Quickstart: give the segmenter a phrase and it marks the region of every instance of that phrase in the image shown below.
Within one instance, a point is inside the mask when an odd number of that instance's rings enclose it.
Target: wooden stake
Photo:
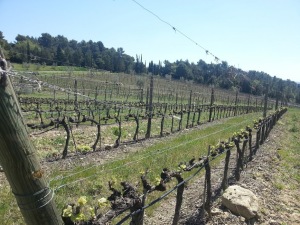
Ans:
[[[63,224],[60,214],[58,212],[53,199],[54,193],[48,186],[35,151],[35,149],[29,137],[16,96],[12,87],[10,80],[5,72],[2,72],[0,82],[0,162],[4,170],[5,174],[17,201],[18,205],[26,223],[29,225],[59,225]]]

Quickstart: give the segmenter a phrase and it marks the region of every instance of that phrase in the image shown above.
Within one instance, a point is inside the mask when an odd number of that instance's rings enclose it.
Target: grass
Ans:
[[[62,71],[83,71],[87,71],[87,69],[82,67],[63,66],[50,66],[37,64],[29,63],[28,64],[26,63],[22,64],[12,63],[13,68],[18,71],[29,71],[44,72],[48,72],[55,71],[53,72]]]
[[[59,168],[51,172],[49,177],[50,181],[50,188],[56,189],[56,203],[60,211],[66,203],[76,203],[79,196],[87,196],[88,203],[93,206],[97,204],[97,199],[103,197],[107,197],[111,194],[108,188],[108,181],[112,180],[116,180],[116,187],[120,189],[119,182],[123,181],[127,181],[138,186],[140,194],[142,193],[139,173],[149,169],[148,178],[153,185],[156,178],[160,176],[161,169],[167,167],[171,170],[177,170],[179,162],[188,162],[192,157],[206,156],[208,145],[214,145],[221,140],[227,140],[234,132],[246,127],[247,125],[251,125],[253,120],[261,116],[261,114],[256,113],[228,119],[223,123],[217,123],[205,129],[199,130],[195,129],[170,138],[168,141],[161,141],[135,153],[128,153],[125,157],[99,165],[92,164],[85,166],[80,165],[67,171],[59,171]],[[16,205],[9,211],[10,206],[15,200],[10,192],[5,193],[1,190],[4,200],[0,209],[0,218],[5,218],[9,215],[16,215],[20,218],[22,218]],[[163,193],[155,192],[148,197],[148,202],[160,196]],[[59,145],[63,144],[64,138],[58,135],[54,141]],[[154,208],[147,209],[147,214],[151,214]],[[184,173],[184,177],[190,176],[193,171],[189,173]],[[169,188],[175,185],[174,182],[169,184]],[[39,143],[45,147],[47,143]]]
[[[253,114],[251,115],[243,116],[236,118],[232,118],[222,124],[217,124],[202,130],[195,130],[171,139],[169,142],[160,142],[144,149],[145,150],[132,154],[128,154],[127,157],[110,162],[100,166],[96,166],[81,172],[85,168],[79,167],[71,171],[67,171],[65,175],[76,173],[76,175],[65,178],[61,180],[55,180],[50,183],[51,187],[55,188],[65,184],[72,183],[60,189],[56,192],[57,196],[57,202],[60,207],[66,202],[66,195],[68,201],[74,202],[76,198],[82,195],[86,195],[95,191],[95,186],[99,185],[102,187],[98,194],[102,197],[108,197],[110,193],[107,188],[107,184],[109,180],[117,180],[117,184],[121,181],[127,181],[134,184],[140,183],[139,176],[139,172],[143,172],[147,169],[151,169],[148,177],[152,184],[159,175],[162,168],[166,167],[172,170],[176,170],[179,163],[188,161],[194,156],[198,157],[206,154],[208,145],[215,144],[220,140],[227,140],[234,132],[239,130],[252,122],[258,115]],[[156,193],[155,195],[151,195],[148,200],[150,201],[162,193]],[[92,196],[87,196],[92,205],[94,200]],[[52,177],[63,174],[57,174],[53,173]],[[185,177],[190,175],[190,173],[186,173]],[[77,180],[88,178],[82,181]]]
[[[44,158],[45,157],[61,153],[65,145],[66,133],[63,126],[41,135],[32,135],[32,139],[40,157]],[[92,146],[96,139],[97,130],[96,125],[91,126],[90,121],[82,124],[77,128],[73,125],[72,132],[76,145],[87,145]],[[113,145],[117,138],[118,124],[106,125],[101,125],[101,148],[105,145]],[[136,128],[136,123],[132,119],[128,121],[123,119],[127,112],[122,113],[122,125],[121,123],[122,131],[121,142],[132,141]],[[152,126],[151,133],[152,137],[160,136],[161,118],[152,119]],[[147,120],[139,119],[140,126],[138,136],[139,139],[144,138],[147,127]],[[171,129],[172,117],[166,117],[164,121],[164,125],[163,134],[171,133]],[[41,119],[35,117],[35,113],[28,113],[25,118],[27,123],[39,124]],[[73,153],[76,149],[72,137],[69,143],[69,151]],[[204,122],[208,120],[208,111],[201,114],[201,122]],[[179,120],[174,118],[173,132],[177,131],[179,124]],[[187,116],[185,113],[182,120],[182,129],[186,128]],[[50,115],[43,115],[45,123],[49,122]],[[36,130],[31,130],[29,131],[34,134],[44,131],[35,129]],[[107,124],[115,123],[115,119],[110,119]],[[188,123],[191,124],[192,117]],[[95,118],[97,118],[98,114],[95,114]],[[98,143],[98,147],[100,147],[100,143]],[[103,112],[101,116],[104,116]],[[197,121],[193,124],[195,125]]]
[[[227,119],[224,123],[217,123],[211,126],[201,130],[193,129],[187,132],[166,139],[134,153],[128,153],[124,158],[113,160],[101,165],[92,164],[83,166],[80,165],[80,159],[76,159],[79,161],[78,166],[65,171],[60,171],[58,168],[52,171],[49,177],[50,181],[50,187],[56,190],[56,200],[59,210],[67,203],[75,203],[80,196],[87,196],[88,203],[92,206],[97,204],[97,199],[103,197],[107,197],[111,194],[107,184],[109,180],[116,180],[116,187],[120,189],[119,182],[123,181],[127,181],[138,186],[140,193],[142,193],[139,173],[149,169],[148,178],[153,185],[156,178],[159,177],[161,169],[166,167],[172,170],[177,170],[177,165],[181,162],[185,162],[194,157],[206,155],[208,145],[214,145],[223,140],[227,140],[234,132],[244,128],[248,125],[252,125],[253,120],[261,116],[261,114],[255,113]],[[4,218],[7,213],[20,216],[18,209],[16,205],[10,210],[10,204],[15,201],[11,193],[0,190],[1,194],[4,195],[3,207],[0,208],[0,218]],[[58,135],[51,140],[63,149],[64,138],[62,135]],[[161,193],[155,192],[148,197],[148,202],[158,197]],[[39,145],[44,146],[49,145],[47,138]],[[151,214],[154,208],[147,209],[147,214]],[[190,176],[193,171],[190,173],[184,173],[184,177]],[[168,185],[171,187],[176,184],[174,182]],[[84,135],[80,138],[84,139]],[[79,144],[85,145],[83,142]]]
[[[300,109],[289,109],[286,117],[282,120],[283,126],[285,126],[288,132],[285,133],[286,138],[281,139],[281,148],[277,151],[280,156],[282,168],[282,176],[277,178],[282,180],[282,179],[286,178],[287,180],[291,180],[294,182],[287,182],[283,180],[285,184],[286,188],[300,188],[300,146],[299,132],[300,128],[300,116],[299,118]],[[288,175],[287,179],[285,175]]]

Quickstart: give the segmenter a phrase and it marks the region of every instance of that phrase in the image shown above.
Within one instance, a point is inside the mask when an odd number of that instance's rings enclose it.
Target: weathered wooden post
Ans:
[[[25,221],[29,225],[58,225],[63,224],[61,217],[55,205],[53,198],[54,194],[52,190],[49,188],[40,165],[33,145],[29,138],[29,135],[26,129],[18,102],[9,78],[5,71],[0,71],[1,76],[0,81],[0,162],[4,170],[4,171]]]
[[[211,93],[211,98],[209,110],[209,118],[208,122],[211,122],[212,120],[213,105],[214,103],[214,88],[212,88]]]
[[[74,106],[76,110],[78,108],[78,104],[77,93],[78,92],[77,89],[77,79],[75,79],[74,84],[74,97],[75,101],[74,99]]]
[[[263,112],[263,116],[265,119],[267,115],[268,101],[268,96],[269,86],[267,83],[266,88],[264,99],[264,105]]]
[[[230,146],[228,150],[227,148],[225,162],[224,170],[224,174],[221,186],[223,191],[225,191],[227,189],[228,185],[228,174],[229,162],[231,153],[231,149]],[[229,141],[230,143],[230,140]]]
[[[239,89],[237,88],[236,92],[235,103],[234,116],[237,116],[237,109],[238,101],[238,97]]]
[[[211,184],[211,169],[209,163],[209,158],[211,151],[211,147],[209,144],[207,156],[204,162],[205,170],[205,179],[204,183],[203,200],[203,210],[205,210],[208,214],[209,217],[211,217],[211,199],[212,195]]]
[[[190,128],[189,127],[189,122],[191,110],[192,98],[192,91],[191,89],[190,93],[188,105],[188,109],[187,120],[186,129]]]
[[[180,173],[176,173],[175,172],[174,177],[176,177],[178,184],[176,199],[176,203],[174,216],[173,218],[172,225],[177,225],[179,221],[180,216],[180,212],[183,200],[184,184],[183,182],[184,180],[181,175]]]
[[[150,83],[149,100],[149,107],[148,118],[147,129],[145,137],[146,139],[150,138],[151,134],[151,125],[153,113],[153,107],[152,103],[153,99],[153,76],[151,76]]]

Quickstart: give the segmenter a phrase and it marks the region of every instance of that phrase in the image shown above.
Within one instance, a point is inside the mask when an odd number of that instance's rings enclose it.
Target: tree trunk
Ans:
[[[0,87],[0,162],[3,168],[8,181],[14,194],[21,212],[27,224],[32,225],[56,225],[63,224],[61,217],[56,208],[53,198],[54,193],[47,185],[46,179],[44,177],[33,145],[29,139],[29,136],[25,126],[20,108],[10,81],[4,72],[1,74]]]

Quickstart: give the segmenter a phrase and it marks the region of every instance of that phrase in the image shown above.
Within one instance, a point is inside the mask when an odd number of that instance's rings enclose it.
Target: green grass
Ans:
[[[282,121],[282,125],[286,127],[287,131],[285,135],[287,137],[280,139],[281,147],[278,151],[279,156],[280,155],[283,176],[281,178],[291,179],[294,181],[292,182],[285,183],[287,188],[300,188],[300,146],[299,132],[300,128],[300,119],[299,115],[300,113],[300,109],[288,109],[287,115]]]
[[[148,176],[151,183],[154,184],[156,178],[160,176],[161,169],[166,167],[172,170],[177,170],[179,162],[187,162],[193,157],[206,156],[208,145],[214,145],[221,140],[227,140],[234,132],[246,127],[248,125],[252,125],[253,120],[261,116],[261,114],[249,114],[238,117],[230,118],[221,124],[215,124],[205,129],[199,130],[195,129],[170,138],[168,141],[161,141],[135,153],[129,153],[123,158],[108,162],[102,165],[88,165],[84,167],[80,165],[64,172],[57,169],[51,172],[49,179],[51,180],[50,187],[56,189],[56,202],[60,211],[66,203],[76,202],[80,196],[87,196],[89,205],[96,205],[97,199],[103,197],[107,197],[111,194],[108,188],[108,181],[112,180],[116,180],[118,184],[122,181],[127,181],[138,186],[140,192],[142,194],[140,178],[140,172],[144,172],[146,169],[150,169]],[[9,210],[8,209],[13,199],[13,197],[10,192],[4,193],[1,189],[0,193],[5,195],[4,200],[0,209],[0,218],[6,218],[8,214],[12,213],[21,217],[16,206]],[[163,193],[158,192],[150,194],[147,200],[148,202],[156,198]],[[64,140],[62,136],[57,136],[53,141],[61,145]],[[188,173],[184,173],[184,177],[190,176],[193,172]],[[147,214],[151,213],[154,208],[147,209]],[[169,187],[173,187],[176,183],[169,183]],[[67,186],[59,188],[62,184]],[[40,144],[45,145],[48,143],[41,143]],[[61,176],[66,176],[62,180]],[[121,188],[117,184],[116,188]]]
[[[252,125],[253,120],[261,116],[261,114],[255,113],[233,118],[229,118],[222,124],[216,124],[201,130],[194,129],[172,137],[166,141],[161,141],[135,153],[128,153],[125,157],[113,160],[102,165],[88,165],[84,167],[80,165],[64,172],[57,169],[51,172],[49,179],[51,180],[50,187],[56,189],[56,200],[59,210],[67,203],[76,202],[80,196],[86,196],[90,205],[96,205],[97,199],[103,197],[107,197],[111,194],[108,188],[108,181],[112,180],[116,180],[118,184],[122,181],[127,181],[138,186],[140,193],[142,193],[139,173],[144,171],[150,169],[148,176],[149,180],[153,184],[163,168],[167,167],[171,170],[177,170],[177,167],[180,162],[186,162],[192,158],[206,155],[207,151],[208,145],[214,145],[220,141],[228,139],[234,132],[246,127],[248,125]],[[1,194],[4,200],[0,209],[0,218],[6,218],[8,214],[13,214],[21,218],[16,206],[9,210],[8,209],[12,203],[13,197],[10,192],[4,193],[2,189]],[[156,192],[150,195],[147,200],[148,202],[158,197],[161,193]],[[58,144],[62,144],[64,140],[60,135],[54,141]],[[184,173],[184,177],[190,176],[193,171],[190,173]],[[148,215],[153,209],[149,208],[147,211]],[[175,183],[169,183],[170,187],[175,185]],[[65,176],[62,180],[61,176]]]
[[[37,64],[31,64],[33,63],[25,64],[27,63],[23,64],[12,63],[12,65],[15,70],[22,71],[27,71],[44,72],[48,72],[67,71],[87,71],[87,69],[82,67],[78,67],[62,66],[49,66]]]
[[[220,140],[227,140],[234,132],[244,128],[260,115],[253,114],[230,119],[222,124],[217,124],[202,130],[194,130],[173,138],[167,142],[163,141],[146,148],[142,151],[132,154],[128,154],[127,157],[110,162],[100,166],[96,166],[80,172],[84,168],[80,167],[66,172],[66,175],[78,172],[77,174],[58,181],[54,180],[50,184],[53,189],[65,184],[72,183],[65,187],[57,190],[57,202],[60,208],[65,204],[66,200],[75,202],[75,199],[83,195],[87,196],[91,203],[95,202],[92,196],[89,196],[88,193],[93,193],[95,189],[95,183],[102,186],[101,190],[98,194],[98,198],[110,196],[107,185],[108,181],[114,179],[119,182],[123,181],[127,181],[134,184],[140,183],[140,177],[139,173],[144,171],[150,169],[148,176],[149,180],[154,184],[155,178],[159,177],[161,169],[166,167],[172,170],[177,170],[177,165],[181,162],[188,162],[193,156],[197,157],[206,155],[208,145],[215,145]],[[162,193],[156,193],[148,197],[148,201],[151,201]],[[51,176],[62,175],[62,174],[53,173]],[[185,178],[192,173],[184,173]],[[140,192],[142,194],[141,186],[139,184]],[[84,178],[86,180],[77,181]],[[175,185],[175,183],[169,185]]]

